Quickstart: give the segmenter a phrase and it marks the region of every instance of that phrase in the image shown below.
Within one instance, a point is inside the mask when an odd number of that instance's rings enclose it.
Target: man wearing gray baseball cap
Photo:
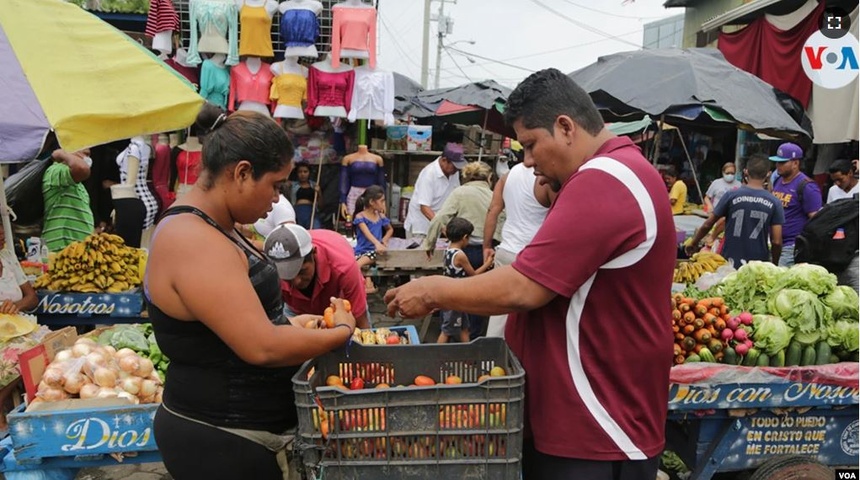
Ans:
[[[369,328],[365,282],[354,256],[353,249],[343,237],[335,232],[323,229],[307,230],[298,224],[284,224],[272,230],[265,240],[263,252],[275,263],[281,282],[282,297],[288,309],[287,315],[306,314],[322,315],[333,297],[349,300],[358,328]]]

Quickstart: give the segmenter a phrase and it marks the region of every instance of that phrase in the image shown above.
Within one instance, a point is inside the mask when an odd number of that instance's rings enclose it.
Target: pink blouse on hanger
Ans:
[[[376,67],[377,12],[375,8],[353,8],[336,6],[332,8],[333,16],[332,37],[331,64],[333,68],[338,68],[340,64],[341,49],[347,49],[363,51],[367,51],[369,55],[369,64],[372,69]]]
[[[335,73],[325,72],[311,66],[308,70],[307,93],[307,105],[305,111],[306,115],[313,116],[317,106],[325,106],[342,107],[348,112],[351,107],[355,72],[351,69],[347,71]]]
[[[273,76],[269,64],[261,62],[260,68],[257,73],[252,73],[248,68],[245,61],[231,68],[230,77],[229,97],[227,107],[231,111],[235,111],[238,107],[237,103],[248,101],[258,102],[267,105],[270,103],[270,92]]]

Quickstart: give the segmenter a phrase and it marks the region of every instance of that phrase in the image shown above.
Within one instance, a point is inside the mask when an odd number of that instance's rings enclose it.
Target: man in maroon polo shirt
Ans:
[[[655,478],[658,458],[663,449],[672,349],[669,300],[675,257],[675,230],[663,180],[631,141],[605,130],[601,116],[585,91],[556,69],[537,72],[522,82],[509,97],[506,114],[525,150],[525,165],[534,166],[539,182],[551,185],[559,194],[536,236],[510,267],[501,267],[483,275],[461,279],[427,276],[386,293],[389,312],[411,317],[420,316],[437,307],[485,315],[511,312],[504,336],[526,370],[526,430],[523,460],[523,479],[641,480]]]

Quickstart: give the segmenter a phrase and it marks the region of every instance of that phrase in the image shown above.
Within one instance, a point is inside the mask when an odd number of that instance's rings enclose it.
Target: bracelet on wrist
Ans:
[[[344,327],[348,329],[351,337],[353,330],[349,325],[345,324],[336,324],[332,329],[340,327]]]

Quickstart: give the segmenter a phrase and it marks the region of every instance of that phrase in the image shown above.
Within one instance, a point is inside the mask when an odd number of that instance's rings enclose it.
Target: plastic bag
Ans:
[[[736,271],[731,265],[727,264],[720,267],[714,272],[705,273],[701,275],[694,285],[699,291],[706,291],[715,285],[719,284],[726,276]]]
[[[52,162],[51,157],[40,160],[33,160],[22,169],[5,180],[4,184],[7,197],[7,202],[17,216],[16,224],[29,224],[41,222],[44,212],[44,202],[42,192],[42,178],[45,172]]]

